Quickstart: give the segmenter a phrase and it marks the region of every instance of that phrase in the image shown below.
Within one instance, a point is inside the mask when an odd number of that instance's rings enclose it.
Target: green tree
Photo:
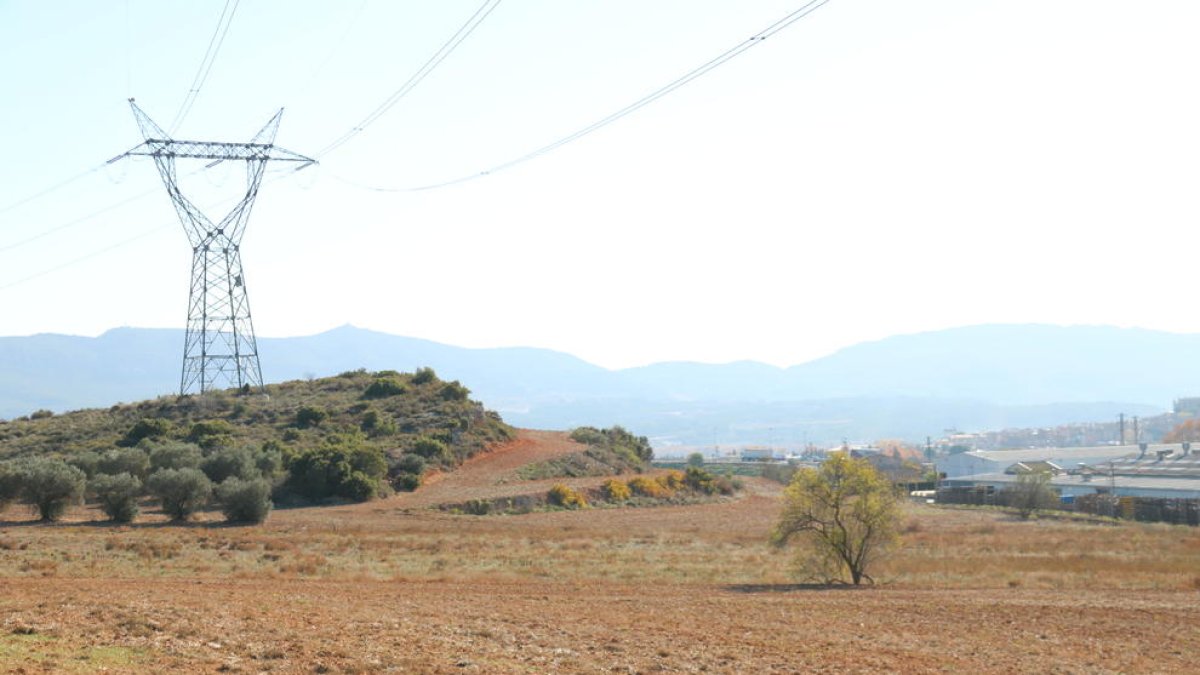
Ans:
[[[705,458],[703,454],[699,452],[695,452],[688,455],[687,460],[687,464],[692,467],[703,467],[705,463]]]
[[[150,466],[149,458],[146,452],[139,447],[113,449],[101,455],[96,466],[96,473],[102,474],[115,475],[122,473],[127,473],[141,480],[148,474]]]
[[[193,468],[163,469],[151,475],[147,482],[148,491],[161,500],[163,511],[176,521],[184,521],[206,505],[212,494],[212,483],[201,470]]]
[[[270,498],[271,486],[265,479],[243,480],[232,476],[216,488],[216,496],[221,505],[222,511],[228,522],[263,523],[273,506]]]
[[[81,501],[84,494],[86,483],[86,475],[82,470],[55,459],[37,459],[29,462],[24,466],[22,492],[26,501],[36,506],[42,521],[55,521],[60,519],[68,507]]]
[[[1015,484],[1007,490],[1008,494],[1008,505],[1017,509],[1018,515],[1023,519],[1029,519],[1039,510],[1052,508],[1057,502],[1057,495],[1050,486],[1051,474],[1043,471],[1038,471],[1019,475]]]
[[[897,494],[889,481],[864,460],[851,458],[845,453],[836,453],[818,467],[798,470],[784,492],[782,515],[772,534],[772,543],[782,546],[793,540],[800,540],[800,572],[804,578],[825,583],[845,581],[847,574],[854,585],[874,581],[867,571],[898,538],[900,514]]]
[[[289,460],[287,486],[306,498],[317,500],[333,497],[363,501],[378,495],[383,490],[383,481],[388,469],[387,462],[382,450],[365,444],[360,435],[333,437],[323,446],[306,450]]]
[[[261,473],[258,468],[254,451],[245,447],[227,447],[218,450],[203,460],[200,466],[202,470],[214,484],[223,482],[230,477],[236,477],[243,480],[250,480],[260,477]]]
[[[139,446],[149,452],[150,471],[154,472],[165,469],[199,468],[203,458],[201,449],[195,444],[176,441],[168,441],[160,443],[144,442]]]
[[[20,497],[24,481],[24,472],[23,467],[19,462],[0,462],[0,510],[4,509],[11,503]]]
[[[114,522],[129,523],[139,514],[138,498],[142,488],[142,483],[137,477],[127,473],[122,473],[114,475],[99,474],[89,482],[88,487],[98,500],[102,511]]]

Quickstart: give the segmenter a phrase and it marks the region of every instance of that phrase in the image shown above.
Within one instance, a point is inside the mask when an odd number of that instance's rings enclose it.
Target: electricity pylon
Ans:
[[[180,389],[181,395],[232,387],[262,387],[262,378],[239,248],[268,161],[297,162],[297,170],[313,164],[315,160],[274,146],[282,109],[247,143],[230,143],[174,140],[145,114],[131,98],[130,104],[145,142],[109,162],[129,156],[147,156],[153,159],[193,249],[189,303]],[[215,224],[179,191],[175,165],[177,159],[211,160],[206,169],[222,161],[245,161],[247,171],[246,193],[227,215]]]

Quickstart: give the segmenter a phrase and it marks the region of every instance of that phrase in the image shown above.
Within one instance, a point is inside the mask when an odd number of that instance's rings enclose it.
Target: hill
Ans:
[[[144,479],[155,459],[155,451],[166,447],[192,455],[191,466],[211,462],[225,452],[233,463],[244,453],[258,468],[253,474],[283,480],[282,471],[298,493],[314,498],[337,493],[329,478],[336,472],[352,473],[333,466],[340,462],[375,461],[375,469],[352,467],[372,480],[387,480],[399,489],[412,488],[426,472],[452,468],[491,445],[510,438],[511,430],[498,415],[469,398],[469,391],[457,381],[443,381],[431,369],[419,369],[415,373],[350,371],[332,377],[268,385],[260,392],[221,391],[199,396],[166,396],[137,403],[76,411],[58,415],[43,410],[28,417],[0,423],[0,460],[40,456],[62,457],[91,475],[106,462],[124,465],[101,473],[130,472]],[[307,478],[298,474],[297,466],[314,467]],[[138,457],[123,459],[119,448],[127,448]],[[309,478],[322,482],[317,488],[302,483]]]
[[[660,445],[750,442],[800,443],[871,439],[881,434],[920,438],[953,427],[969,430],[1038,426],[1114,419],[1117,413],[1148,415],[1166,410],[1174,398],[1196,393],[1200,375],[1200,336],[1098,326],[991,325],[898,336],[848,347],[828,356],[785,369],[755,362],[716,364],[677,362],[610,371],[561,352],[530,348],[468,349],[346,326],[310,337],[259,339],[265,377],[271,381],[327,376],[353,368],[412,370],[427,365],[449,377],[470,382],[479,399],[517,425],[546,428],[610,425],[617,420],[647,433]],[[59,411],[140,399],[174,390],[182,331],[121,328],[94,338],[47,335],[0,338],[0,417],[14,417],[41,408]]]

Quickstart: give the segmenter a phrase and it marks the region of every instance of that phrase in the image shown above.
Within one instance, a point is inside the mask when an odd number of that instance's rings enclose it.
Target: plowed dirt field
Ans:
[[[770,550],[764,542],[778,510],[779,485],[754,479],[736,499],[706,505],[543,512],[517,516],[460,516],[431,509],[438,504],[545,490],[549,482],[521,482],[514,473],[522,465],[580,450],[560,433],[523,432],[517,440],[409,494],[357,506],[277,510],[262,527],[229,527],[210,522],[168,527],[153,511],[132,527],[112,527],[84,508],[59,525],[37,525],[22,507],[0,512],[0,672],[401,672],[429,673],[688,672],[1195,672],[1200,659],[1200,532],[1182,527],[1100,524],[1044,519],[1025,523],[999,512],[910,507],[903,543],[870,589],[814,588],[791,584],[789,553]],[[567,480],[580,487],[602,479]]]

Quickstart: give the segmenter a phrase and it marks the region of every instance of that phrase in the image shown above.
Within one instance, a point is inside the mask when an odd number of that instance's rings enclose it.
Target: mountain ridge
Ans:
[[[1102,326],[1054,326],[1042,324],[987,324],[894,336],[849,346],[803,364],[781,367],[750,360],[718,364],[675,360],[623,369],[607,369],[561,351],[528,347],[467,348],[344,325],[310,336],[258,339],[267,382],[332,375],[349,370],[411,370],[429,365],[449,379],[460,379],[491,407],[520,425],[565,427],[574,423],[603,425],[640,422],[657,431],[642,430],[668,442],[696,441],[702,435],[764,441],[760,427],[777,429],[791,417],[811,419],[806,438],[828,440],[826,411],[831,405],[839,419],[849,418],[833,435],[857,435],[880,427],[878,420],[897,420],[896,427],[921,436],[955,426],[962,428],[1045,421],[1044,410],[1058,410],[1063,422],[1089,421],[1121,412],[1144,414],[1165,410],[1172,400],[1200,390],[1200,335]],[[51,333],[0,338],[0,418],[26,414],[40,408],[58,411],[140,399],[176,392],[183,330],[117,327],[92,338]],[[625,410],[631,419],[613,418]]]

